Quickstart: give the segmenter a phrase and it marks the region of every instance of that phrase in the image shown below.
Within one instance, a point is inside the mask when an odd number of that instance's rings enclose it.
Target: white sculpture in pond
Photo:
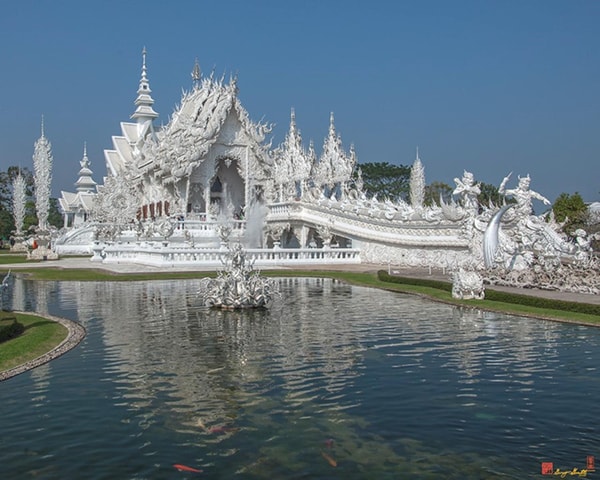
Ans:
[[[200,298],[205,306],[224,309],[264,308],[270,306],[273,297],[277,292],[277,287],[272,279],[260,276],[259,272],[254,271],[251,263],[246,262],[246,253],[240,244],[229,248],[226,263],[225,270],[218,272],[216,279],[204,278],[199,293]]]
[[[452,294],[453,298],[462,299],[483,299],[485,296],[485,292],[483,278],[477,271],[467,271],[461,267],[452,273]]]

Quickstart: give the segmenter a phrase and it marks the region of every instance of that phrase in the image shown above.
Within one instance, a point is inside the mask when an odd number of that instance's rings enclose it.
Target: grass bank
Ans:
[[[0,372],[19,366],[49,352],[58,345],[66,338],[68,333],[67,328],[59,323],[39,316],[24,314],[14,314],[10,312],[0,312],[0,317],[16,316],[17,320],[25,327],[24,333],[17,337],[0,344]]]
[[[27,258],[25,254],[15,254],[3,253],[1,254],[0,255],[0,265],[23,263],[27,263],[28,262]]]

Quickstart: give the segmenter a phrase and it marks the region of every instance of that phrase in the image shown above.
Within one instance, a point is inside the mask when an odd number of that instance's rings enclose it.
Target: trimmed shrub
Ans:
[[[378,279],[383,282],[428,287],[450,292],[452,291],[452,284],[448,282],[436,280],[419,278],[394,276],[390,275],[385,271],[381,270],[378,273]]]
[[[566,301],[505,292],[486,288],[485,293],[485,300],[516,304],[533,307],[594,315],[600,316],[600,305]],[[451,292],[452,288],[451,282],[447,282],[427,279],[391,276],[385,271],[382,270],[378,272],[379,280],[390,283],[423,286]]]
[[[13,338],[17,337],[23,333],[25,329],[23,325],[17,321],[15,317],[12,317],[12,322],[10,322],[10,318],[4,318],[0,324],[0,343],[4,342]]]

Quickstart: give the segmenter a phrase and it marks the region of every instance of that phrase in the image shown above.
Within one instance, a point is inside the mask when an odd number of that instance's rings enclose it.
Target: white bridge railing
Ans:
[[[99,248],[95,248],[95,255],[91,261],[101,261],[105,263],[131,263],[167,267],[183,266],[218,267],[223,265],[229,252],[225,249],[208,249],[184,247],[169,247],[158,242],[143,244],[114,244],[103,247],[101,254]],[[245,249],[247,261],[258,267],[290,266],[304,264],[360,264],[360,250],[349,248],[339,248],[317,249],[313,248],[293,249],[286,249],[279,248],[275,249]]]

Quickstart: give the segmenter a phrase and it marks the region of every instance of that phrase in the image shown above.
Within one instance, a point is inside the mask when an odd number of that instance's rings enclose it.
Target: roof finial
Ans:
[[[420,161],[419,154],[419,148],[417,145],[416,150],[416,160],[419,159]]]
[[[43,139],[44,135],[44,116],[42,113],[41,120],[41,136]]]
[[[84,168],[88,168],[90,164],[89,160],[87,156],[87,142],[84,141],[84,145],[82,161],[81,159],[80,164],[83,169]],[[81,176],[81,171],[80,174]]]
[[[191,74],[193,82],[194,87],[197,88],[201,79],[201,72],[198,60],[198,58],[196,57],[194,66]]]

